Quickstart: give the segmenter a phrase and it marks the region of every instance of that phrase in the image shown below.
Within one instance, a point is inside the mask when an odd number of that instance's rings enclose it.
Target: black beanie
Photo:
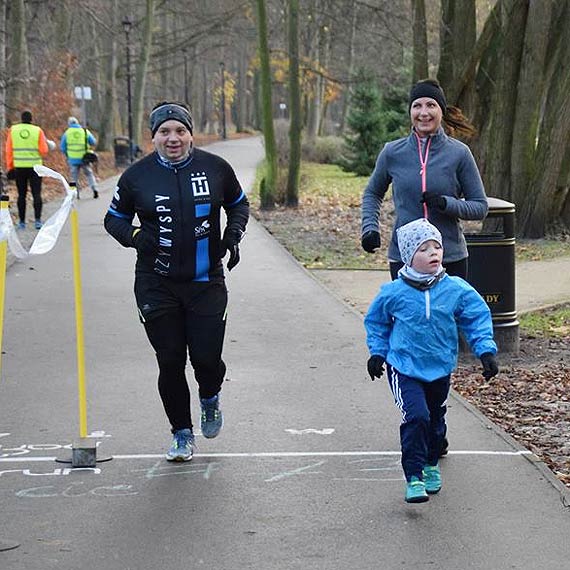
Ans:
[[[21,113],[21,121],[24,123],[31,123],[32,121],[32,113],[28,110],[26,110]]]
[[[447,109],[447,103],[443,90],[437,81],[428,79],[428,80],[419,81],[411,88],[409,96],[409,109],[410,111],[413,101],[423,97],[428,97],[434,99],[440,107],[444,116]]]
[[[155,108],[150,114],[149,119],[149,126],[153,136],[155,135],[161,124],[169,120],[175,120],[180,122],[186,126],[192,135],[193,127],[192,118],[188,109],[179,104],[173,103],[164,103]]]

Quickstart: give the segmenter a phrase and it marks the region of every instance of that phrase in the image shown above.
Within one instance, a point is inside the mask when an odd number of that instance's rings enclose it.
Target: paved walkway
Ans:
[[[137,318],[132,291],[134,252],[123,248],[103,232],[101,221],[111,197],[112,184],[102,185],[100,200],[81,200],[80,213],[89,432],[99,443],[98,458],[114,458],[89,470],[74,470],[54,460],[69,453],[68,444],[78,434],[73,286],[68,223],[52,253],[13,265],[8,272],[2,376],[0,380],[0,540],[17,540],[21,547],[0,553],[0,567],[7,570],[145,570],[213,567],[223,570],[351,570],[389,569],[494,570],[567,568],[570,552],[569,494],[543,464],[460,398],[449,400],[450,455],[442,461],[444,488],[425,505],[405,505],[399,460],[398,417],[385,381],[370,382],[364,369],[367,357],[362,318],[305,270],[253,219],[242,247],[242,262],[227,278],[230,297],[225,356],[229,368],[223,390],[225,426],[219,438],[207,441],[198,434],[198,452],[191,464],[171,465],[162,458],[170,437],[156,389],[156,363]],[[248,139],[212,146],[234,164],[244,187],[250,189],[262,148],[258,139]]]
[[[570,256],[553,260],[543,261],[522,262],[516,265],[515,299],[517,312],[520,314],[541,308],[570,301]],[[324,284],[335,294],[362,313],[366,312],[371,301],[382,284],[390,280],[389,271],[361,270],[313,270],[312,274]]]

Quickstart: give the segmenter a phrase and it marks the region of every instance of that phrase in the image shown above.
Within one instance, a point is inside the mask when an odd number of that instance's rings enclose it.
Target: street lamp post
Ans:
[[[227,138],[226,127],[226,114],[225,91],[225,67],[224,62],[220,62],[221,78],[221,123],[222,121],[221,135],[224,140]]]
[[[132,26],[132,22],[128,16],[127,16],[122,20],[122,24],[126,37],[126,57],[127,79],[127,97],[128,119],[129,156],[129,162],[133,163],[133,131],[132,108],[131,77],[130,52],[130,33]]]

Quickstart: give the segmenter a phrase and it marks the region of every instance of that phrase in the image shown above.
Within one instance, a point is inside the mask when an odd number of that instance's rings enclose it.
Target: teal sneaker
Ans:
[[[182,462],[191,460],[193,456],[193,448],[196,441],[191,429],[185,428],[174,432],[171,446],[166,455],[166,460],[171,461]]]
[[[219,433],[223,425],[223,416],[220,407],[220,396],[217,394],[211,398],[205,399],[200,399],[202,412],[201,415],[201,430],[204,437],[209,438],[215,438]]]
[[[405,500],[408,503],[420,503],[428,501],[429,497],[426,491],[426,487],[423,481],[413,475],[411,479],[408,483],[407,481]]]
[[[429,494],[434,494],[438,493],[441,489],[442,485],[441,472],[439,466],[437,465],[434,466],[426,465],[423,470],[423,477],[425,485],[426,492]]]

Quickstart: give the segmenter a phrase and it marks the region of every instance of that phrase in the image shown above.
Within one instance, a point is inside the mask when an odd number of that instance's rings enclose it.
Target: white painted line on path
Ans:
[[[390,456],[398,457],[402,454],[398,451],[333,451],[329,452],[254,452],[232,453],[195,453],[193,458],[268,458],[291,457],[367,457]],[[508,451],[476,450],[456,450],[448,452],[448,455],[497,456],[517,456],[534,455],[530,450]],[[30,457],[21,455],[16,457],[12,457],[0,458],[0,463],[35,462],[46,462],[55,461],[57,457]],[[119,454],[112,455],[113,459],[137,460],[140,459],[159,459],[164,458],[164,454]]]

